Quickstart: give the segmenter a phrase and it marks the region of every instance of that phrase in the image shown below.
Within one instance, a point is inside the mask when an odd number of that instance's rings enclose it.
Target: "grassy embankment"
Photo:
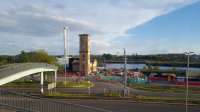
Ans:
[[[123,96],[122,98],[122,94],[115,92],[110,91],[105,93],[99,94],[78,94],[60,93],[46,94],[46,97],[57,98],[62,98],[79,99],[104,99],[121,100],[135,101],[142,102],[155,102],[172,103],[184,103],[185,101],[185,97],[174,97],[156,96],[152,96],[134,95],[129,95],[131,96],[124,98]],[[132,87],[136,89],[143,90],[151,92],[158,92],[175,93],[185,93],[185,87],[182,86],[178,87],[169,86],[163,87],[155,85],[148,85],[135,84],[129,86]],[[192,104],[200,104],[200,99],[196,99],[189,97],[189,103]],[[193,93],[197,94],[200,92],[200,88],[192,87],[190,87],[190,94]]]
[[[99,99],[104,100],[102,99],[107,100],[122,100],[138,102],[147,102],[164,103],[181,103],[181,104],[185,103],[185,99],[184,97],[182,98],[163,97],[159,96],[146,96],[138,95],[132,96],[132,95],[128,97],[122,97],[122,95],[118,93],[116,93],[112,92],[114,93],[97,94],[75,94],[63,93],[59,93],[45,94],[45,97],[51,98],[62,99]],[[200,99],[193,99],[189,98],[188,102],[190,103],[188,104],[193,104],[200,105]]]
[[[40,82],[37,82],[29,80],[16,80],[16,81],[8,83],[2,86],[7,87],[22,87],[26,88],[27,87],[36,88],[40,86]]]
[[[122,100],[124,99],[132,101],[145,102],[156,102],[179,103],[183,103],[185,102],[185,98],[174,98],[170,97],[152,96],[133,95],[127,98],[123,98],[122,95],[122,94],[115,92],[110,91],[100,94],[80,94],[62,93],[58,92],[52,93],[47,93],[46,92],[45,97],[56,98],[60,98],[83,99],[103,99],[113,99]],[[149,85],[133,84],[135,85],[130,85],[130,87],[141,90],[143,90],[151,92],[159,92],[178,93],[185,93],[185,87],[174,87],[168,86],[164,87],[153,85]],[[93,83],[86,81],[83,81],[79,82],[58,82],[58,87],[75,88],[86,88],[94,86]],[[16,82],[9,83],[4,86],[17,87],[38,87],[39,82],[25,81],[14,81]],[[190,87],[190,93],[200,93],[200,88]],[[200,104],[200,99],[191,99],[190,97],[189,102],[192,104]]]
[[[85,81],[75,82],[65,81],[67,82],[57,82],[57,87],[72,88],[85,88],[92,87],[95,85],[89,81]],[[18,80],[13,82],[3,85],[5,86],[3,87],[30,87],[35,88],[40,86],[40,82],[38,81],[39,82],[28,80]],[[50,82],[44,82],[47,84]]]
[[[152,92],[159,92],[174,93],[185,93],[186,89],[185,86],[163,86],[155,85],[139,84],[133,84],[128,86],[135,89],[142,90]],[[192,94],[196,94],[200,93],[200,87],[189,87],[189,92]]]
[[[57,87],[70,88],[87,88],[95,86],[94,85],[92,82],[88,81],[82,81],[76,82],[68,81],[64,82],[66,81],[62,82],[57,82]]]
[[[142,102],[157,102],[161,103],[159,102],[164,103],[185,103],[185,98],[184,97],[180,98],[165,97],[157,96],[146,96],[138,95],[134,97],[135,101]],[[193,104],[200,105],[200,99],[193,99],[189,98],[188,100],[189,104]]]
[[[120,94],[115,92],[109,91],[110,92],[106,92],[101,94],[91,94],[83,93],[79,94],[79,93],[76,94],[72,93],[74,94],[70,93],[63,93],[59,92],[49,93],[45,94],[45,96],[50,97],[56,97],[71,98],[78,98],[89,97],[93,98],[91,97],[119,97],[122,95]],[[72,82],[68,81],[66,82],[58,82],[57,87],[66,88],[86,88],[88,89],[94,86],[94,84],[92,82],[88,81]]]

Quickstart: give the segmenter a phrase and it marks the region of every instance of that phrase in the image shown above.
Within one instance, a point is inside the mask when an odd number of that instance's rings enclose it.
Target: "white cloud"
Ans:
[[[167,13],[182,6],[190,4],[198,0],[195,0],[130,0],[84,0],[84,2],[81,0],[73,1],[75,0],[64,0],[60,1],[52,0],[45,1],[25,0],[15,0],[11,1],[3,1],[0,5],[0,26],[1,42],[5,42],[4,43],[3,49],[1,45],[0,53],[4,54],[5,53],[13,54],[15,50],[10,50],[13,47],[9,47],[6,43],[11,43],[12,41],[15,46],[15,49],[31,49],[30,44],[35,48],[42,48],[46,49],[51,53],[62,54],[62,29],[66,24],[70,29],[70,43],[71,53],[78,53],[78,37],[77,39],[79,33],[90,33],[92,37],[91,37],[94,53],[111,52],[126,45],[126,41],[117,44],[112,41],[125,37],[127,29],[133,28],[146,22],[156,17]],[[9,37],[13,37],[14,40],[10,41]],[[9,52],[5,52],[4,48],[11,51]],[[22,46],[20,42],[26,41]]]

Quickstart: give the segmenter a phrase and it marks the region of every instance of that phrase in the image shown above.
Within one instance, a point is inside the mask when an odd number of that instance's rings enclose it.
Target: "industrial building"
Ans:
[[[91,59],[90,54],[90,44],[89,35],[87,34],[80,34],[79,36],[80,40],[79,53],[79,57],[76,57],[70,58],[69,63],[69,69],[74,72],[78,72],[81,74],[79,75],[85,76],[91,74],[89,73],[93,73],[97,71],[97,60],[95,59]]]
[[[79,55],[79,59],[80,57],[79,61],[80,65],[79,63],[79,71],[81,74],[82,75],[87,75],[91,72],[90,65],[90,44],[89,35],[87,34],[82,34],[78,35],[80,36],[80,41],[78,42],[80,42],[79,46],[80,44],[79,48],[80,46],[79,51],[80,49]]]
[[[79,58],[70,58],[69,65],[69,67],[70,71],[77,72],[81,71],[80,70],[80,62]],[[98,72],[97,71],[97,60],[95,59],[91,59],[90,64],[90,69],[89,67],[90,71],[89,74],[92,73]],[[86,74],[80,74],[83,75],[88,75]]]

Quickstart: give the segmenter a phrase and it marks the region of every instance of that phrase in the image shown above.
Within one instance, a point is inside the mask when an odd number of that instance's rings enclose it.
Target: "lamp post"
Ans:
[[[126,96],[127,92],[127,60],[126,53],[126,49],[124,47],[124,98]]]
[[[187,55],[187,68],[186,72],[187,70],[186,75],[186,97],[185,101],[186,99],[185,104],[185,108],[186,112],[188,112],[188,100],[189,92],[188,87],[189,89],[188,80],[188,79],[190,71],[190,55],[191,55],[195,52],[185,52],[185,55]]]
[[[69,28],[68,27],[64,27],[64,70],[65,84],[66,87],[66,74],[67,68],[67,64],[69,64],[69,46],[68,42],[69,44],[68,40],[68,36]]]

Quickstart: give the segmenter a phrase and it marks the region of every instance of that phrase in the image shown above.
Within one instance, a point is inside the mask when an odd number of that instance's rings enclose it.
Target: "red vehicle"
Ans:
[[[165,74],[159,75],[155,73],[156,74],[150,74],[149,79],[149,81],[165,81],[172,82],[176,81],[176,75],[174,74]]]
[[[200,78],[189,78],[188,80],[188,84],[192,86],[200,86]],[[185,85],[186,83],[186,78],[184,77],[177,77],[176,82],[177,85]]]

